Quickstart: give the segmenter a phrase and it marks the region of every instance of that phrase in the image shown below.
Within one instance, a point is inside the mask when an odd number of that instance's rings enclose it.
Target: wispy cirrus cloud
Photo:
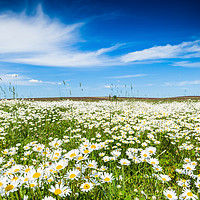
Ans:
[[[2,83],[6,85],[8,84],[17,85],[27,85],[31,86],[29,85],[42,84],[47,84],[58,85],[61,83],[59,82],[43,81],[42,80],[32,79],[29,77],[19,74],[0,74],[0,84]]]
[[[85,67],[108,66],[120,66],[131,64],[149,64],[162,61],[166,59],[179,58],[179,59],[188,58],[196,58],[200,57],[200,40],[185,42],[175,45],[156,46],[138,51],[130,52],[124,55],[112,56],[108,55],[109,52],[114,51],[118,49],[125,44],[118,43],[109,47],[105,47],[95,50],[80,50],[78,46],[83,40],[80,35],[81,27],[86,24],[83,22],[71,24],[65,24],[56,19],[53,19],[43,13],[41,6],[39,6],[37,10],[37,14],[33,16],[28,16],[24,13],[18,14],[10,12],[0,14],[0,62],[4,62],[35,65],[57,67]],[[176,62],[173,66],[177,66],[180,64],[189,67],[189,63],[184,63]],[[190,66],[196,67],[195,64],[190,64]]]
[[[200,80],[195,80],[193,81],[188,81],[174,82],[168,82],[163,85],[165,86],[179,86],[192,85],[196,85],[200,84]]]
[[[108,48],[103,48],[96,51],[96,55],[100,55],[105,53],[110,52],[117,49],[122,46],[126,44],[117,44],[113,46]]]
[[[44,14],[40,6],[39,6],[37,10],[37,14],[31,17],[24,14],[25,13],[18,14],[10,12],[6,13],[0,15],[0,53],[44,53],[48,52],[57,51],[63,48],[72,44],[77,41],[78,28],[80,28],[84,23],[78,23],[70,25],[66,25],[62,24],[55,20],[51,20],[49,17]]]
[[[172,45],[168,44],[164,46],[157,46],[146,49],[139,51],[131,52],[121,57],[121,60],[126,63],[131,62],[141,61],[150,60],[166,59],[171,58],[187,58],[200,57],[200,40],[195,40],[197,41],[184,42],[180,44],[176,45]]]
[[[195,62],[183,61],[179,61],[181,62],[176,62],[171,65],[176,66],[178,66],[192,68],[200,68],[200,62]]]
[[[40,7],[38,7],[37,14],[34,16],[28,16],[23,13],[19,14],[8,12],[9,13],[0,14],[0,61],[5,62],[26,64],[48,66],[75,67],[87,67],[94,66],[120,64],[114,59],[112,59],[105,55],[107,53],[115,50],[124,44],[117,44],[107,48],[103,48],[92,51],[82,51],[74,47],[79,43],[83,41],[80,36],[80,29],[85,23],[78,23],[65,25],[57,20],[52,19],[45,15]]]
[[[34,79],[30,79],[29,81],[28,79],[28,82],[33,83],[42,83],[44,81]]]
[[[133,75],[129,75],[119,76],[110,77],[106,77],[106,78],[115,79],[120,79],[129,78],[140,77],[147,76],[147,74],[137,74]]]

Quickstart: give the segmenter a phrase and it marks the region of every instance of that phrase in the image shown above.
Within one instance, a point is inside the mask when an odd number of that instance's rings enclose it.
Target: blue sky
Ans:
[[[110,95],[125,96],[156,97],[163,97],[189,95],[200,95],[200,28],[199,24],[200,14],[199,10],[200,5],[198,1],[190,0],[186,1],[180,0],[122,0],[68,0],[64,1],[48,0],[0,0],[0,93],[1,97],[10,97],[9,84],[15,87],[18,97],[91,96],[106,96]]]

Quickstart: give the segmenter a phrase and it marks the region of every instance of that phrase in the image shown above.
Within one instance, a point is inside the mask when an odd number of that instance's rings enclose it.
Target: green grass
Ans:
[[[108,101],[89,102],[77,101],[57,101],[45,102],[12,100],[14,101],[0,101],[0,131],[1,135],[0,146],[1,167],[0,189],[1,199],[22,199],[26,197],[32,200],[39,200],[48,197],[54,199],[128,199],[168,199],[163,191],[173,190],[177,197],[181,197],[186,188],[194,195],[198,195],[199,186],[197,184],[200,179],[200,169],[199,165],[200,155],[199,135],[200,119],[200,103],[184,101],[178,102],[161,102],[125,101],[112,102]],[[70,192],[66,194],[63,188],[55,188],[53,192],[49,189],[58,184],[67,187]],[[76,179],[69,178],[71,170],[79,169]],[[194,166],[192,170],[184,170],[181,175],[177,170],[187,168],[186,164]],[[187,187],[183,187],[179,181],[184,179],[188,180]],[[82,189],[86,183],[90,184],[87,192]],[[152,147],[156,153],[149,152]],[[27,168],[31,168],[29,172],[25,172]],[[77,160],[83,155],[83,160]],[[115,150],[120,153],[117,157]],[[121,159],[128,159],[121,163]],[[30,155],[25,155],[28,150]],[[108,156],[108,162],[104,159]],[[155,169],[161,168],[161,172]],[[74,155],[72,150],[76,150]],[[157,161],[157,166],[153,163]],[[152,161],[153,157],[157,160]],[[37,172],[40,176],[36,177]]]

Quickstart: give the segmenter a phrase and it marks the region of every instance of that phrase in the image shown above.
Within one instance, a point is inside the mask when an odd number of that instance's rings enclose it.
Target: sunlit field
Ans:
[[[0,146],[1,150],[0,163],[1,174],[0,183],[1,199],[28,200],[83,199],[118,199],[127,200],[136,199],[140,200],[147,199],[169,199],[173,200],[180,199],[200,199],[200,122],[200,102],[193,102],[189,100],[181,102],[164,102],[124,101],[102,101],[94,102],[72,101],[57,101],[47,102],[16,100],[1,100],[0,105]]]

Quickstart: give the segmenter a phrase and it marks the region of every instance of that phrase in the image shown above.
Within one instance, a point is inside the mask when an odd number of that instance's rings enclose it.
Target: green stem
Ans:
[[[33,194],[33,189],[30,189],[31,193],[32,199],[35,200],[34,193]]]
[[[125,189],[125,183],[124,170],[124,165],[122,165],[122,181],[123,185],[122,183],[123,189],[123,197],[124,199]]]

